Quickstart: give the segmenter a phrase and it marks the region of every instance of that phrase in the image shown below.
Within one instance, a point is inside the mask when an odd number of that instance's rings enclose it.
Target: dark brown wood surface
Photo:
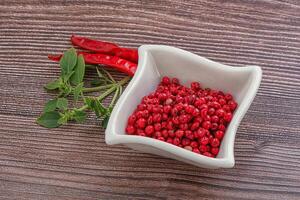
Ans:
[[[0,0],[0,199],[33,199],[52,200],[56,199],[69,200],[82,199],[86,200],[107,199],[288,199],[300,199],[300,30],[300,0],[294,0],[211,0],[193,1],[173,0],[110,1],[80,0],[75,1],[17,0]],[[180,162],[134,151],[122,146],[107,146],[104,141],[104,130],[100,128],[100,122],[92,115],[85,124],[70,124],[58,129],[49,130],[36,125],[35,120],[41,111],[44,103],[53,96],[43,90],[43,85],[58,76],[59,71],[56,64],[47,60],[47,54],[60,52],[70,47],[69,36],[75,34],[113,41],[127,47],[137,47],[142,44],[164,44],[178,47],[226,64],[237,66],[253,64],[261,66],[263,70],[262,84],[254,101],[238,129],[235,145],[236,166],[232,169],[207,170],[188,165]]]

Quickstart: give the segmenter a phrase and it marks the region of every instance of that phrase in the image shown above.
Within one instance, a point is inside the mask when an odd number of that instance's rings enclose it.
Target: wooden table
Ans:
[[[75,1],[1,0],[0,5],[0,187],[0,199],[42,199],[85,200],[108,199],[273,199],[300,199],[300,33],[300,0],[291,0],[225,1],[221,0],[185,1],[181,0],[173,1],[124,1],[120,3],[113,1],[79,0]],[[206,170],[172,160],[137,152],[122,146],[107,146],[104,141],[104,130],[100,128],[100,122],[91,115],[85,124],[70,124],[61,128],[49,130],[36,125],[35,120],[42,110],[43,104],[54,95],[44,92],[43,85],[58,76],[59,70],[56,64],[47,60],[47,54],[60,52],[70,47],[69,38],[73,33],[115,42],[127,47],[137,47],[142,44],[162,44],[175,46],[226,64],[237,66],[254,64],[263,68],[263,79],[257,96],[238,129],[235,145],[236,166],[232,169]]]

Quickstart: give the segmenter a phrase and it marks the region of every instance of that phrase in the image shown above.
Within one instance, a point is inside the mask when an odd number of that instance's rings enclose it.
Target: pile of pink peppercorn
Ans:
[[[163,77],[155,92],[144,97],[132,115],[128,118],[128,122],[126,128],[126,133],[130,135],[136,135],[154,138],[203,155],[210,157],[216,157],[219,151],[219,148],[227,127],[233,117],[233,113],[237,106],[231,94],[225,94],[221,91],[218,91],[207,88],[204,90],[198,82],[192,82],[190,88],[181,85],[177,78]]]

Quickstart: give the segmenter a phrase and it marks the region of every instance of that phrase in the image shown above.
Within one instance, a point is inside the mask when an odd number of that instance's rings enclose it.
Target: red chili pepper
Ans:
[[[115,44],[107,42],[93,40],[88,38],[72,35],[71,37],[71,41],[73,44],[88,50],[94,51],[98,53],[111,54],[113,54],[113,50],[115,49],[119,49],[120,47]]]
[[[118,48],[120,49],[115,49],[114,52],[115,54],[114,55],[125,59],[131,61],[135,63],[138,63],[138,51],[134,49],[122,48]]]
[[[102,53],[106,54],[115,55],[130,61],[137,63],[138,61],[138,51],[135,49],[122,48],[117,45],[113,43],[95,40],[84,37],[80,37],[78,36],[72,35],[71,40],[71,42],[75,45],[87,50],[93,51],[98,53]]]
[[[101,64],[109,66],[127,74],[131,76],[133,76],[137,68],[137,64],[126,60],[117,56],[114,56],[102,54],[92,54],[84,52],[79,52],[77,53],[83,55],[85,62],[89,64]],[[48,55],[48,57],[50,60],[59,61],[62,56],[63,55]]]
[[[60,61],[60,60],[62,56],[63,55],[48,55],[48,59],[51,60],[56,61]]]

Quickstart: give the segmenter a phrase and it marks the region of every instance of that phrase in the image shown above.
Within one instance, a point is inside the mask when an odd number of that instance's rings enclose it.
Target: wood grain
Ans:
[[[231,0],[227,1],[217,0],[186,1],[180,0],[99,1],[91,0],[64,1],[30,0],[1,0],[0,5],[0,180],[0,199],[60,199],[64,200],[129,199],[300,199],[300,193],[300,11],[300,2],[296,0],[263,0],[251,1]],[[58,53],[68,48],[70,35],[75,33],[81,35],[112,41],[124,46],[136,48],[142,44],[164,44],[178,47],[223,63],[237,66],[248,65],[260,65],[263,70],[263,80],[257,96],[239,127],[235,144],[236,166],[232,169],[211,170],[201,169],[176,161],[134,151],[122,146],[107,146],[104,141],[104,130],[100,128],[99,121],[91,115],[86,124],[71,124],[55,130],[48,130],[35,125],[35,119],[41,111],[43,105],[52,95],[45,92],[42,87],[47,82],[56,77],[59,72],[56,64],[47,60],[46,55],[50,53]],[[119,77],[124,76],[119,73],[114,73]]]

